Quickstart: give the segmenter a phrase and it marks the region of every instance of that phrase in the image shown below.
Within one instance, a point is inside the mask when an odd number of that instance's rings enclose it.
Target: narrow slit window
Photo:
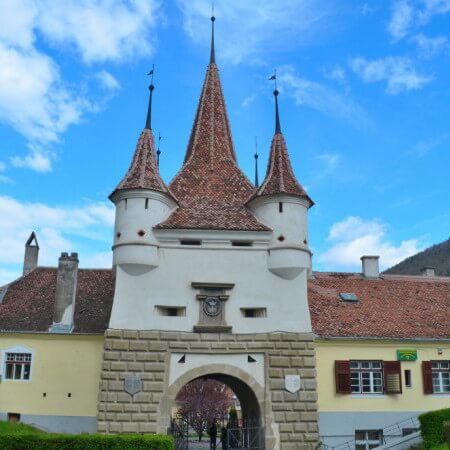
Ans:
[[[279,202],[279,212],[282,213],[283,211],[283,202]]]
[[[232,241],[232,246],[239,247],[250,247],[254,244],[252,242],[248,241]]]
[[[411,388],[412,387],[411,370],[407,369],[404,371],[405,381],[405,385],[407,388]]]
[[[241,308],[241,310],[243,317],[248,318],[262,318],[267,317],[267,309],[265,308]]]
[[[124,209],[127,210],[127,199],[125,199],[124,202]]]
[[[158,315],[162,316],[171,317],[184,317],[186,314],[186,308],[184,307],[179,306],[175,306],[157,305],[156,308]]]
[[[180,241],[181,245],[192,246],[199,246],[201,245],[201,241],[199,240],[182,240]]]
[[[149,200],[147,197],[145,200],[145,209],[148,209],[149,201]]]

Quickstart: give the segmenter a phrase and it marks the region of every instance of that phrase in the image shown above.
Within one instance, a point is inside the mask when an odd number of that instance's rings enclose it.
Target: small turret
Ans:
[[[271,146],[266,176],[263,182],[251,199],[248,204],[260,221],[272,228],[273,232],[268,264],[269,270],[281,277],[287,279],[294,279],[302,270],[311,268],[311,255],[308,243],[308,234],[307,213],[313,202],[299,183],[293,172],[285,140],[281,130],[278,102],[279,91],[275,88],[274,92],[275,104],[275,131]]]
[[[139,266],[145,270],[150,270],[158,265],[157,241],[153,233],[153,226],[164,220],[176,206],[176,201],[159,174],[153,133],[151,129],[152,105],[152,99],[154,88],[152,81],[149,87],[150,93],[146,124],[139,138],[132,162],[126,174],[115,190],[110,196],[110,200],[115,204],[116,208],[113,253],[113,264],[122,266],[126,270],[134,266]],[[149,74],[153,77],[153,68]]]

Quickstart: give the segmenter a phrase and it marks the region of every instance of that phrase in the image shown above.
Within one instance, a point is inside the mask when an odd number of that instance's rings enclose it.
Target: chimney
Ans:
[[[33,231],[30,235],[28,239],[25,244],[25,251],[23,269],[23,276],[27,275],[37,267],[38,263],[39,246],[35,232]]]
[[[77,283],[78,264],[79,262],[77,253],[70,253],[62,252],[59,260],[57,272],[55,302],[53,316],[53,323],[49,331],[57,333],[62,333],[71,332],[73,328],[73,321]]]
[[[421,275],[425,277],[435,277],[435,269],[434,267],[426,266],[421,269]]]
[[[373,256],[365,255],[360,258],[362,262],[362,273],[364,277],[369,278],[379,278],[380,274],[379,267],[379,256]]]

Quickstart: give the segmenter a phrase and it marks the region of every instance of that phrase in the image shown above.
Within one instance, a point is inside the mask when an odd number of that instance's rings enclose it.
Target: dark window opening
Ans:
[[[182,240],[180,241],[181,245],[184,245],[197,246],[201,245],[201,241],[199,240]]]
[[[267,317],[267,312],[266,308],[241,308],[242,313],[245,318],[260,318]]]
[[[408,369],[404,371],[405,381],[405,386],[409,388],[413,387],[412,386],[411,371],[411,370]]]
[[[282,213],[283,211],[283,203],[281,202],[279,202],[279,212]]]
[[[241,247],[250,247],[254,244],[252,242],[248,241],[232,241],[232,246]]]
[[[148,209],[149,200],[147,197],[145,200],[145,209]]]
[[[124,202],[125,210],[127,210],[127,199],[125,199]]]
[[[174,317],[181,317],[186,315],[186,308],[184,307],[172,306],[163,306],[159,305],[157,306],[156,306],[158,314],[161,316]]]
[[[9,422],[11,422],[15,423],[20,422],[21,415],[18,413],[8,413],[7,416]]]

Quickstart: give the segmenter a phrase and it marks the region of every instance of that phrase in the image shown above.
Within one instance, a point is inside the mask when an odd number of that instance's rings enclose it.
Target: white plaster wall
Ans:
[[[289,244],[298,245],[302,247],[308,248],[308,244],[304,244],[304,240],[308,243],[308,208],[309,204],[307,200],[291,196],[283,195],[278,195],[259,198],[255,199],[250,206],[259,220],[268,225],[273,229],[273,236],[271,245],[285,245]],[[279,203],[283,202],[283,212],[279,212]],[[277,240],[280,234],[286,239],[281,242]]]
[[[114,237],[114,245],[128,243],[136,242],[140,244],[153,244],[157,243],[152,231],[152,227],[166,218],[176,204],[166,195],[158,192],[140,190],[132,191],[119,191],[113,199],[116,205],[116,211]],[[145,236],[139,236],[138,234],[139,229],[145,231]],[[145,208],[146,198],[148,201],[148,209]],[[120,238],[116,235],[120,232]]]
[[[211,282],[234,283],[234,288],[227,292],[230,296],[225,305],[227,324],[233,327],[232,333],[250,333],[276,331],[299,332],[311,332],[311,326],[307,298],[307,271],[303,268],[299,276],[292,280],[283,279],[268,271],[268,248],[247,247],[242,248],[224,244],[223,245],[194,247],[174,246],[166,245],[159,248],[159,267],[146,271],[139,268],[117,266],[116,288],[109,328],[121,329],[191,331],[198,321],[200,303],[195,297],[199,291],[191,287],[191,282]],[[180,306],[186,307],[186,317],[170,317],[158,315],[155,305]],[[240,308],[252,307],[267,308],[267,318],[243,318]]]

